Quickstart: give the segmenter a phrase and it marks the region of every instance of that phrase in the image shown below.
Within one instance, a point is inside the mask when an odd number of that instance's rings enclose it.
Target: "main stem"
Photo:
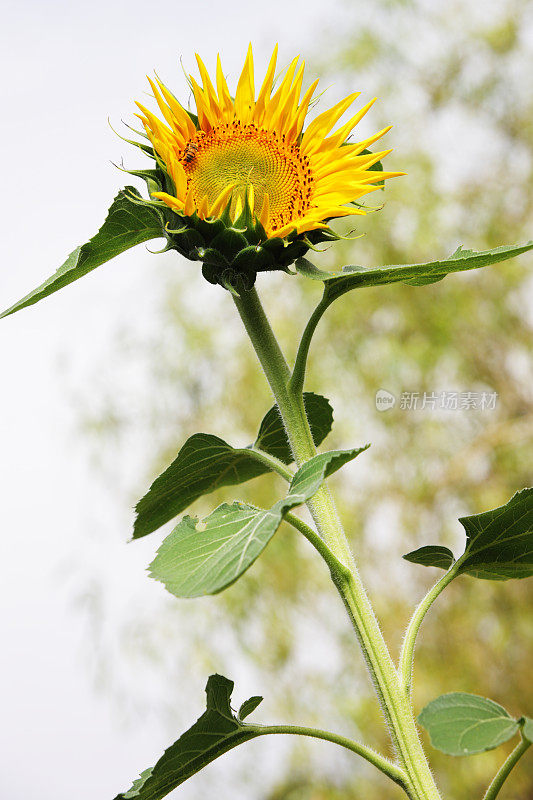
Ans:
[[[387,722],[400,765],[408,776],[409,783],[405,788],[411,800],[441,800],[419,739],[408,694],[404,690],[360,578],[329,489],[324,483],[307,504],[319,532],[334,557],[329,564],[333,580],[341,596],[354,627]],[[305,411],[301,386],[291,386],[291,373],[263,309],[255,289],[233,298],[276,400],[296,462],[299,466],[317,454]]]

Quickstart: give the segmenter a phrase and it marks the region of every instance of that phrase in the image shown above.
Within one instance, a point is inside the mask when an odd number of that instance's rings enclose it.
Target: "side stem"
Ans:
[[[419,739],[409,698],[400,684],[398,675],[363,585],[360,578],[329,489],[325,482],[309,502],[308,506],[320,535],[335,558],[335,566],[330,565],[333,581],[339,592],[352,622],[384,713],[400,764],[409,779],[404,789],[412,800],[441,800]],[[314,456],[316,451],[304,408],[301,380],[297,379],[295,389],[291,382],[291,374],[255,290],[251,290],[233,299],[275,397],[296,462],[299,466]],[[300,369],[304,365],[307,345],[305,343],[300,360]]]
[[[484,796],[483,800],[495,800],[499,792],[511,771],[522,756],[531,744],[528,740],[522,737],[522,740],[510,754],[501,767],[488,788]]]
[[[261,735],[278,734],[295,734],[328,741],[343,747],[360,756],[373,765],[400,786],[405,787],[408,778],[403,771],[382,755],[365,745],[338,734],[324,730],[292,725],[276,725],[266,726],[260,725],[254,726],[246,724],[246,728],[253,727],[255,731]]]
[[[453,580],[457,573],[460,562],[456,562],[452,567],[429,591],[418,605],[409,623],[405,636],[400,656],[399,669],[400,680],[405,692],[409,695],[411,690],[415,645],[418,632],[425,616],[432,604],[448,584]]]
[[[312,339],[317,326],[323,315],[331,303],[322,298],[309,319],[301,338],[298,349],[290,382],[291,389],[295,394],[302,393],[304,383],[307,360]]]

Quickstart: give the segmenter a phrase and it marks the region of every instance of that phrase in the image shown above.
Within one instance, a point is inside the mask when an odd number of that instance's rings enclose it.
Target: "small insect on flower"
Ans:
[[[189,81],[198,114],[187,111],[161,81],[148,79],[164,121],[138,102],[139,114],[148,143],[134,143],[157,162],[149,177],[150,204],[157,207],[164,221],[169,246],[191,259],[203,261],[203,275],[210,281],[231,288],[251,288],[258,271],[281,269],[288,272],[288,266],[318,243],[341,238],[328,226],[331,219],[366,214],[359,201],[362,196],[383,187],[384,180],[404,173],[383,171],[381,161],[391,150],[372,152],[368,149],[389,130],[390,126],[360,141],[353,141],[350,133],[376,101],[372,99],[336,130],[332,130],[360,93],[354,93],[320,114],[304,129],[304,123],[319,80],[315,80],[302,95],[304,67],[296,56],[276,82],[277,45],[260,88],[256,94],[252,50],[250,45],[233,97],[230,92],[218,57],[214,85],[201,58],[196,55],[202,85],[190,74]]]
[[[186,145],[182,159],[186,164],[190,164],[195,158],[199,148],[197,143],[193,141],[189,141]]]

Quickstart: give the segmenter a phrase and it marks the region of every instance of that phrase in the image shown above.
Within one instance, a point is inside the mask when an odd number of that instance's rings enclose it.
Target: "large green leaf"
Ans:
[[[533,249],[533,240],[521,245],[505,246],[478,252],[459,248],[447,259],[419,264],[391,265],[375,268],[366,268],[358,266],[347,266],[340,272],[325,272],[320,270],[304,258],[298,259],[296,269],[305,277],[324,282],[324,298],[330,301],[353,289],[388,284],[396,282],[404,282],[420,285],[437,281],[451,273],[479,268],[507,260]]]
[[[234,683],[223,676],[215,674],[209,677],[206,688],[207,702],[206,710],[193,726],[168,748],[154,766],[145,770],[133,784],[130,790],[117,796],[114,800],[160,800],[190,777],[221,755],[240,744],[261,735],[260,729],[244,724],[233,712],[230,704]],[[259,698],[250,698],[243,706],[251,704]]]
[[[232,584],[248,569],[261,553],[277,530],[282,520],[283,510],[278,504],[269,510],[261,510],[239,502],[229,504],[223,503],[202,521],[202,530],[197,529],[198,519],[187,516],[181,520],[161,545],[149,568],[150,576],[163,583],[166,589],[176,597],[189,598],[218,593]]]
[[[528,488],[516,493],[507,504],[493,510],[459,519],[466,532],[467,540],[464,560],[461,561],[460,571],[479,578],[502,580],[517,578],[525,578],[533,575],[533,488]]]
[[[202,521],[202,530],[198,529],[198,519],[187,516],[182,519],[160,546],[154,559],[149,568],[151,577],[163,583],[168,591],[178,597],[194,597],[218,593],[232,584],[248,569],[262,552],[278,529],[286,512],[310,499],[315,493],[324,479],[367,448],[333,451],[318,455],[303,465],[295,474],[286,497],[267,510],[259,509],[243,503],[222,504]]]
[[[108,212],[106,219],[97,234],[85,244],[75,249],[60,268],[46,281],[1,314],[0,319],[35,303],[85,275],[97,267],[137,244],[163,236],[161,218],[154,208],[137,204],[128,198],[128,192],[139,196],[137,190],[128,186],[116,196]]]
[[[423,709],[418,718],[419,723],[428,731],[434,748],[450,755],[471,755],[495,748],[516,734],[520,726],[518,721],[512,718],[504,708],[491,700],[475,695],[456,692],[444,695],[432,701]]]
[[[465,574],[482,579],[493,580],[522,579],[533,575],[533,489],[527,488],[516,493],[507,504],[492,510],[460,519],[467,536],[466,546],[463,556],[455,563],[456,575]],[[452,552],[447,548],[436,545],[423,547],[404,556],[406,560],[428,566],[434,566],[449,569],[454,562]]]
[[[172,463],[154,482],[147,493],[136,505],[137,516],[134,525],[134,538],[139,538],[152,532],[179,514],[201,496],[214,491],[220,487],[239,484],[266,473],[269,469],[250,448],[234,448],[222,439],[210,434],[198,433],[190,437],[185,443]]]
[[[152,532],[184,510],[199,497],[224,486],[236,485],[268,472],[270,468],[261,458],[261,451],[273,456],[285,464],[291,463],[293,459],[278,409],[274,407],[267,412],[261,424],[255,444],[245,448],[234,448],[222,439],[213,435],[201,433],[192,435],[182,447],[174,461],[154,482],[147,493],[136,505],[137,516],[134,527],[134,538],[139,538]],[[315,444],[319,445],[330,431],[333,419],[331,406],[326,398],[312,393],[306,393],[303,398]]]

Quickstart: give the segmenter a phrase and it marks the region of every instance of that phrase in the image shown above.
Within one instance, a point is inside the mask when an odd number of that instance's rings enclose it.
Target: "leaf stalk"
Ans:
[[[370,763],[396,783],[405,788],[408,784],[408,778],[404,771],[388,759],[368,746],[336,733],[318,729],[293,725],[256,725],[252,726],[246,725],[245,727],[251,727],[258,735],[281,734],[294,734],[324,740],[338,745],[360,756]]]
[[[522,756],[527,750],[531,744],[524,736],[521,741],[517,746],[510,754],[504,762],[489,786],[482,800],[495,800],[510,773]]]
[[[415,610],[407,628],[402,647],[399,663],[399,671],[400,681],[404,691],[409,696],[411,691],[415,647],[416,645],[416,639],[422,623],[432,604],[451,581],[456,577],[459,567],[459,561],[457,561],[437,582],[426,594]]]

